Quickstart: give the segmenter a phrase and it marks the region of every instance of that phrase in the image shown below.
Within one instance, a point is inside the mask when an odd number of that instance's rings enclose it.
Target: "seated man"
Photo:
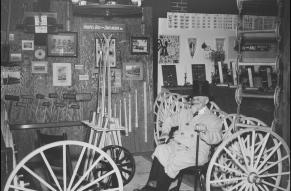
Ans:
[[[211,144],[217,144],[221,141],[222,121],[208,109],[206,105],[209,101],[209,84],[206,80],[205,82],[193,82],[193,93],[189,102],[191,107],[183,109],[176,115],[166,119],[163,125],[163,133],[169,133],[173,127],[179,128],[174,132],[173,137],[167,144],[158,145],[153,154],[153,163],[150,172],[149,178],[146,185],[139,191],[168,191],[171,181],[178,175],[179,171],[185,168],[196,165],[196,143],[197,133],[200,133],[198,156],[198,166],[202,165],[208,162],[208,158]]]

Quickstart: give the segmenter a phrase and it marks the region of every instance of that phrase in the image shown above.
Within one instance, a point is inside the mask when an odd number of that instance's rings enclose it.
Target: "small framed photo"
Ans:
[[[116,67],[116,39],[112,38],[110,41],[109,50],[109,56],[108,58],[110,63],[110,67]],[[103,59],[103,52],[101,48],[102,46],[100,39],[95,39],[95,54],[96,62],[95,67],[98,68]]]
[[[136,62],[130,61],[132,62],[124,63],[123,69],[124,79],[127,80],[143,80],[143,64],[140,62]]]
[[[130,47],[131,49],[131,54],[149,54],[149,38],[147,37],[131,37]]]
[[[52,34],[48,34],[47,39],[47,55],[53,57],[77,57],[77,41],[78,43],[77,37],[77,33],[75,32],[60,32],[62,33]]]
[[[10,53],[9,61],[12,62],[21,62],[22,60],[22,54],[20,53]]]
[[[71,63],[53,63],[53,86],[71,86],[72,84],[72,74]]]
[[[31,63],[32,69],[32,73],[36,74],[40,74],[47,73],[48,71],[48,62],[46,61],[32,61]]]
[[[32,40],[22,40],[22,50],[34,50],[34,41]]]

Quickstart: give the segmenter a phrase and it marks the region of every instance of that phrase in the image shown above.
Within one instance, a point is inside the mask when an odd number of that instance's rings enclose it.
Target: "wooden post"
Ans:
[[[137,103],[138,105],[137,96],[137,89],[135,89],[135,127],[138,128],[138,110]]]
[[[146,85],[147,85],[145,81],[143,85],[144,93],[144,137],[145,135],[144,139],[146,143],[147,141],[147,98],[146,89]]]
[[[132,132],[131,121],[132,117],[131,116],[131,95],[129,92],[128,101],[128,116],[129,114],[128,119],[129,120],[128,123],[129,132]]]

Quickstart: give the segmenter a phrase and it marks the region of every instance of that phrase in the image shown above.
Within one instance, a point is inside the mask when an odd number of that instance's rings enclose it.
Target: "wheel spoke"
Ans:
[[[285,188],[281,188],[283,187],[277,186],[275,185],[270,183],[263,180],[262,183],[272,187],[275,188],[280,189],[278,190],[289,191]]]
[[[245,181],[241,181],[241,182],[235,185],[234,186],[227,189],[229,191],[235,190],[241,186],[243,187],[245,185],[242,185],[246,182]]]
[[[220,183],[229,182],[233,182],[247,179],[244,177],[236,177],[234,178],[230,178],[224,179],[214,180],[210,181],[211,184]]]
[[[131,172],[131,171],[124,168],[120,168],[120,171],[125,172],[128,174],[132,173]]]
[[[249,166],[249,164],[247,163],[249,163],[246,157],[245,152],[246,154],[246,149],[244,143],[243,144],[240,136],[238,136],[238,141],[241,148],[241,152],[242,152],[245,163],[248,168]]]
[[[258,177],[262,178],[268,177],[279,176],[290,175],[290,172],[282,172],[280,173],[276,173],[261,175]]]
[[[15,189],[15,190],[28,191],[38,191],[36,190],[30,189],[17,186],[13,185],[11,185],[8,187]]]
[[[262,191],[267,191],[266,188],[262,187],[266,185],[261,186],[259,183],[258,186]]]
[[[255,147],[254,149],[255,145],[255,141],[256,137],[255,130],[252,130],[252,140],[251,151],[251,155],[250,166],[254,167],[252,166],[254,166],[254,162],[255,152],[254,153]]]
[[[80,188],[78,191],[82,191],[86,189],[95,184],[101,180],[114,173],[114,170],[113,170],[109,172],[104,175],[102,175],[102,176],[98,178],[93,181],[90,181],[90,183],[86,185],[85,186]]]
[[[89,167],[90,168],[86,170],[86,171],[74,186],[71,191],[75,191],[75,190],[80,184],[89,174],[102,158],[100,155],[95,162]]]
[[[282,143],[280,142],[279,144],[275,146],[275,147],[271,152],[264,160],[260,165],[257,170],[260,170],[270,158],[280,146]]]
[[[213,164],[223,169],[227,169],[228,171],[233,172],[240,176],[245,176],[247,175],[237,170],[227,167],[224,166],[220,164],[216,163]]]
[[[38,175],[35,173],[30,169],[26,166],[24,164],[23,168],[34,177],[40,182],[44,185],[51,190],[56,191],[56,189],[54,189],[51,185]]]
[[[45,164],[49,171],[55,183],[60,191],[62,191],[62,189],[59,183],[59,182],[56,177],[55,174],[52,169],[44,153],[42,152],[39,153],[41,154],[43,161],[44,159]]]
[[[266,144],[268,140],[270,133],[266,133],[268,134],[264,137],[263,143],[261,147],[260,152],[258,156],[257,160],[254,166],[254,168],[257,168],[258,164],[260,160],[264,150],[265,150]]]
[[[86,150],[86,147],[83,147],[80,155],[77,162],[72,175],[68,188],[68,190],[70,190],[75,178],[77,173],[82,160],[84,154]]]
[[[252,186],[254,189],[254,191],[259,191],[256,185],[252,185]]]
[[[67,167],[66,152],[66,145],[63,145],[63,185],[64,189],[62,190],[67,191]]]
[[[260,174],[271,168],[277,164],[278,164],[284,160],[290,157],[287,155],[286,156],[275,162],[265,168],[261,170],[262,169],[258,169],[259,171],[258,175],[259,174]]]
[[[122,151],[121,149],[117,149],[116,158],[118,161],[120,156]]]
[[[130,167],[132,166],[132,163],[131,162],[128,162],[120,164],[120,166],[125,167],[123,166]]]
[[[123,182],[127,182],[125,181],[127,180],[124,174],[122,172],[121,175]]]
[[[247,171],[239,162],[231,153],[227,148],[223,148],[230,157],[231,157],[238,167],[240,167],[244,172],[248,172]]]

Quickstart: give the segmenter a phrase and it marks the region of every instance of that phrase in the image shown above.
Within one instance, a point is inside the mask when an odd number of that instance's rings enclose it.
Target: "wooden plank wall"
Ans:
[[[128,61],[142,62],[144,69],[143,80],[135,81],[130,81],[122,79],[122,87],[120,92],[112,95],[112,105],[130,94],[133,101],[134,95],[134,91],[138,90],[138,106],[139,128],[131,128],[134,130],[127,136],[122,135],[123,146],[133,152],[143,152],[153,150],[153,132],[152,107],[153,103],[152,78],[153,63],[152,54],[152,13],[151,8],[144,8],[145,35],[141,34],[141,17],[137,18],[113,18],[109,20],[99,17],[79,17],[73,16],[71,10],[71,32],[78,32],[78,57],[47,57],[48,65],[48,74],[40,75],[31,74],[31,62],[33,58],[34,51],[22,51],[24,59],[20,66],[8,69],[21,72],[21,83],[16,85],[1,86],[1,102],[5,94],[24,95],[35,95],[39,93],[45,95],[47,100],[52,102],[57,101],[64,102],[66,105],[65,109],[59,109],[54,111],[51,118],[48,115],[45,122],[43,116],[46,109],[39,106],[38,116],[35,115],[36,106],[42,102],[35,99],[24,108],[17,107],[13,105],[12,110],[11,123],[26,123],[66,121],[88,120],[90,111],[95,110],[96,100],[97,84],[96,80],[92,79],[92,74],[95,64],[95,38],[97,38],[97,31],[87,31],[81,30],[84,23],[101,23],[126,24],[126,30],[122,33],[114,33],[112,37],[116,38],[117,52],[117,68],[122,69],[122,64]],[[10,33],[15,34],[15,40],[10,43],[16,51],[21,51],[21,40],[34,40],[34,34],[24,33],[15,29],[15,24],[21,24],[24,11],[32,11],[32,6],[33,0],[27,0],[19,2],[19,0],[11,0],[13,13],[11,17],[11,22]],[[68,87],[56,87],[52,86],[52,63],[72,63],[72,86]],[[19,152],[19,158],[21,158],[34,149],[35,135],[35,130],[26,130],[14,132],[15,139]],[[130,50],[130,36],[145,36],[150,37],[150,55],[131,55]],[[82,127],[71,127],[43,129],[44,133],[59,134],[66,131],[69,139],[84,141],[89,128]],[[87,102],[79,102],[80,106],[80,110],[67,109],[69,102],[62,100],[62,94],[67,92],[78,93],[92,93],[93,97],[91,101]],[[55,0],[51,0],[51,11],[57,11],[58,23],[63,25],[65,30],[66,12],[66,1]],[[144,142],[144,127],[143,86],[145,80],[147,83],[147,91],[148,141]],[[80,74],[88,74],[90,81],[79,81],[78,78]],[[55,100],[48,99],[48,93],[56,93],[60,96]],[[0,3],[6,5],[1,7],[1,16],[7,19],[7,13],[2,16],[2,8],[9,4],[7,0]],[[134,112],[135,105],[132,100],[132,124],[134,124]],[[75,70],[73,66],[77,64],[83,66],[83,70]],[[1,25],[1,31],[6,31],[5,25]],[[1,66],[1,71],[9,70]],[[124,119],[121,124],[124,125]],[[1,43],[3,42],[1,36]]]

